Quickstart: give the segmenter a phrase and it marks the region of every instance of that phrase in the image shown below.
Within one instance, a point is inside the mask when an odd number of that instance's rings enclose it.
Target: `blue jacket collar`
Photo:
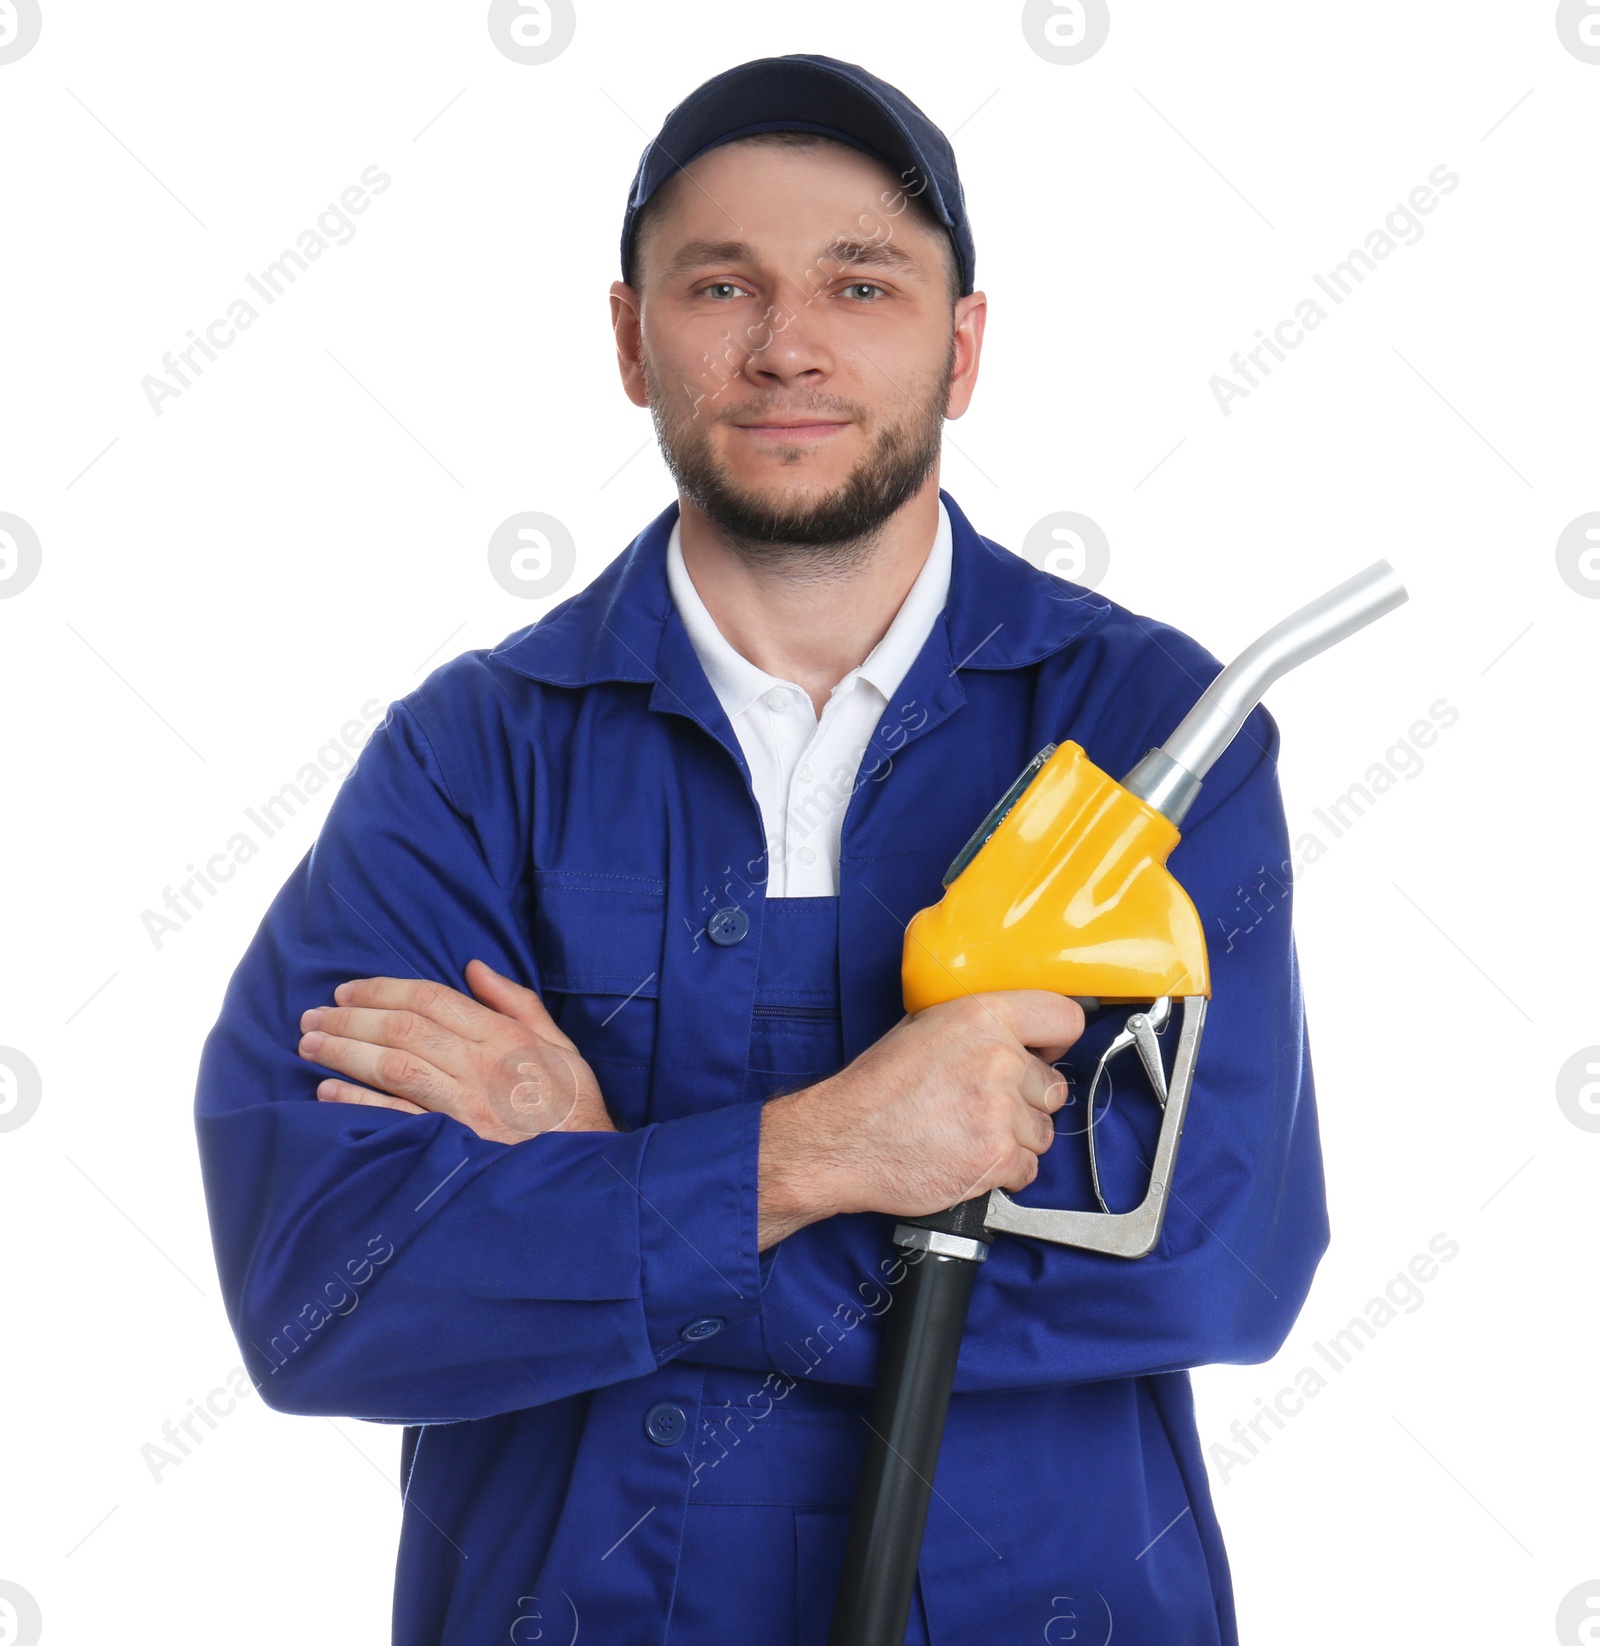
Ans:
[[[526,676],[558,686],[581,687],[604,681],[653,682],[662,678],[658,656],[669,630],[681,629],[666,577],[666,545],[679,508],[674,500],[586,588],[495,647],[489,657]],[[1004,670],[1028,666],[1057,651],[1094,625],[1111,608],[1103,598],[1044,572],[977,533],[948,492],[940,491],[953,531],[951,583],[942,623],[954,669]]]

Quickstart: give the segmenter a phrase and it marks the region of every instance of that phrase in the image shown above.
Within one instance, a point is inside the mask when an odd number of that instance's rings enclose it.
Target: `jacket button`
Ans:
[[[717,1334],[726,1323],[723,1317],[702,1317],[687,1324],[680,1330],[680,1337],[687,1342],[696,1342],[705,1340]]]
[[[741,941],[747,934],[750,926],[749,916],[743,908],[735,906],[715,910],[708,923],[708,934],[712,941],[724,947]]]
[[[687,1429],[686,1415],[679,1406],[663,1402],[651,1407],[645,1416],[645,1430],[649,1439],[660,1446],[672,1446],[682,1439]]]

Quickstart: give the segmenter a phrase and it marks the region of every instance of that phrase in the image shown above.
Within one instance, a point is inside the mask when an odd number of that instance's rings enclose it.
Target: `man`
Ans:
[[[391,708],[244,957],[202,1059],[196,1122],[228,1313],[268,1405],[406,1425],[395,1641],[822,1642],[826,1636],[891,1281],[890,1228],[1000,1185],[1055,1205],[1087,1203],[1086,1153],[1058,1062],[1095,1056],[1121,1021],[1036,989],[977,995],[905,1017],[899,987],[903,931],[983,815],[1044,743],[1070,737],[1116,774],[1165,737],[1218,666],[1193,640],[1042,572],[977,533],[938,482],[940,427],[973,397],[987,312],[950,145],[904,95],[851,64],[796,56],[742,64],[675,108],[634,179],[610,309],[625,391],[651,414],[680,495],[589,587],[495,648],[463,654]],[[1295,1318],[1327,1240],[1318,1135],[1286,895],[1244,917],[1245,888],[1287,857],[1271,720],[1260,710],[1209,779],[1171,863],[1212,932],[1215,1000],[1162,1243],[1137,1264],[1007,1237],[978,1275],[907,1639],[944,1645],[1032,1638],[1205,1644],[1236,1639],[1228,1566],[1207,1486],[1185,1367],[1272,1356]],[[1125,1205],[1140,1193],[1157,1113],[1148,1091],[1128,1090],[1102,1123],[1101,1174]]]

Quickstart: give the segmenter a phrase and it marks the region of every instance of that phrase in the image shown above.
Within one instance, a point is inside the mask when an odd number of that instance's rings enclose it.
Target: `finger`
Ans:
[[[481,1043],[414,1012],[351,1006],[310,1008],[302,1015],[300,1025],[303,1033],[319,1032],[334,1037],[408,1052],[459,1082],[466,1083],[474,1073]]]
[[[999,1178],[997,1185],[1012,1193],[1027,1188],[1037,1177],[1039,1170],[1038,1154],[1026,1149],[1019,1149],[1004,1175]]]
[[[567,1046],[574,1045],[555,1022],[538,993],[497,971],[481,960],[474,958],[468,962],[465,977],[474,994],[493,1010],[510,1017],[542,1036]]]
[[[1043,1110],[1020,1102],[1016,1107],[1013,1119],[1013,1135],[1019,1145],[1035,1154],[1046,1153],[1055,1141],[1056,1133],[1051,1115]]]
[[[1084,1010],[1070,997],[1039,989],[989,991],[982,998],[1023,1046],[1041,1048],[1055,1053],[1050,1062],[1062,1056],[1082,1035],[1085,1022]]]
[[[411,1011],[359,1006],[311,1007],[301,1014],[300,1027],[303,1033],[315,1031],[374,1044],[413,1049],[429,1048],[441,1050],[449,1043],[462,1043],[466,1038],[457,1031],[444,1028],[434,1020]]]
[[[319,1083],[316,1095],[318,1101],[389,1108],[409,1113],[420,1114],[431,1112],[404,1099],[392,1097],[348,1083],[330,1079]]]
[[[1027,1052],[1027,1063],[1019,1085],[1022,1097],[1034,1109],[1051,1116],[1066,1104],[1070,1093],[1067,1078],[1036,1053]]]
[[[334,990],[334,1001],[341,1006],[410,1011],[428,1018],[468,1039],[483,1041],[493,1032],[495,1013],[468,996],[443,984],[428,979],[379,976],[341,982]]]
[[[404,1098],[435,1112],[456,1113],[462,1095],[454,1082],[441,1071],[412,1053],[313,1031],[303,1036],[298,1049],[301,1056],[388,1095]]]

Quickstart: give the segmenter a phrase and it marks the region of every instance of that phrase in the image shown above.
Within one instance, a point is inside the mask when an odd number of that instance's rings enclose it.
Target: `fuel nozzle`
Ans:
[[[1085,1132],[1097,1210],[1019,1203],[1001,1189],[894,1227],[894,1244],[907,1258],[885,1329],[879,1380],[830,1640],[837,1646],[902,1640],[974,1276],[1001,1232],[1135,1261],[1151,1254],[1160,1238],[1212,988],[1203,927],[1195,906],[1165,866],[1201,783],[1274,680],[1407,600],[1389,563],[1381,560],[1267,631],[1219,674],[1162,747],[1150,750],[1119,785],[1073,742],[1051,743],[1038,753],[984,818],[943,877],[944,895],[906,927],[901,976],[906,1007],[911,1014],[962,995],[1005,989],[1044,989],[1094,1004],[1137,1006],[1107,1048],[1089,1085]],[[1106,1203],[1098,1167],[1093,1101],[1110,1058],[1135,1052],[1163,1115],[1141,1203],[1117,1212]],[[1182,1007],[1170,1075],[1160,1046],[1176,1000]]]
[[[1150,750],[1122,780],[1122,786],[1179,825],[1190,807],[1211,767],[1232,742],[1269,687],[1284,674],[1346,638],[1407,601],[1408,593],[1388,561],[1381,559],[1267,630],[1220,673],[1162,746]]]
[[[917,914],[907,928],[901,975],[908,1012],[967,993],[1033,986],[1104,1004],[1209,995],[1209,968],[1200,916],[1165,866],[1203,780],[1275,679],[1405,602],[1407,593],[1389,563],[1380,560],[1266,631],[1218,675],[1163,745],[1148,752],[1120,784],[1094,765],[1074,741],[1048,745],[1038,753],[980,824],[944,875],[945,896]]]

